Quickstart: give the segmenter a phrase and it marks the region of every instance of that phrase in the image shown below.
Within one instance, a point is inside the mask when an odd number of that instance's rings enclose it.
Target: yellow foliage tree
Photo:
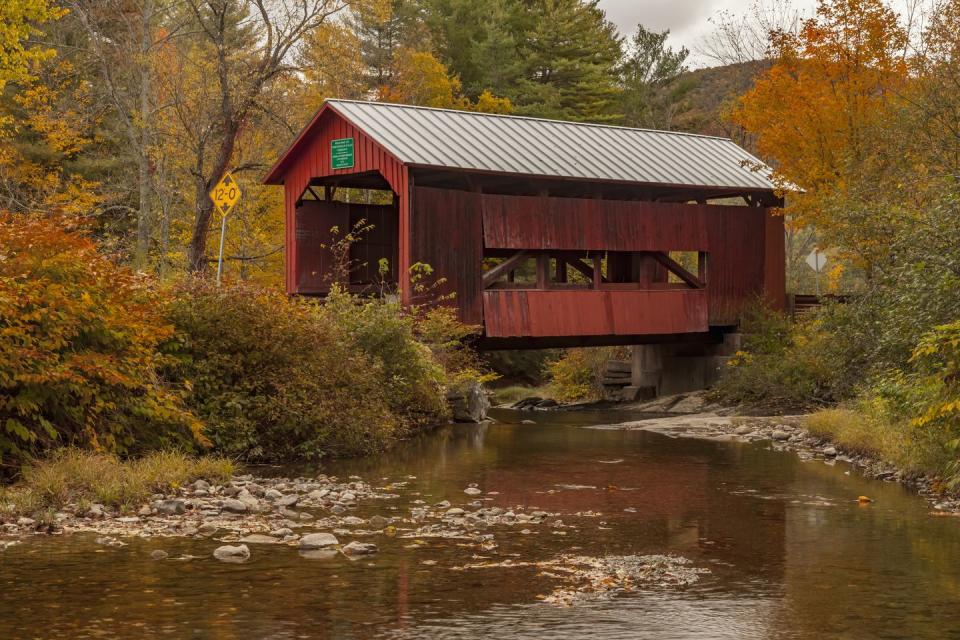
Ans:
[[[0,92],[8,82],[21,82],[29,78],[29,66],[32,61],[52,56],[53,52],[46,48],[25,46],[25,41],[33,34],[39,33],[35,25],[57,19],[66,13],[63,9],[52,7],[46,0],[3,0],[0,4]]]

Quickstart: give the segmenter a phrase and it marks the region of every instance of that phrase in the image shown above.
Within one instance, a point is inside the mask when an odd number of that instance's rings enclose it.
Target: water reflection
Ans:
[[[549,528],[497,530],[498,558],[545,559],[573,551],[586,556],[677,553],[712,572],[686,591],[651,590],[565,609],[538,603],[535,596],[550,591],[552,582],[530,568],[452,572],[478,552],[453,540],[428,539],[415,547],[408,538],[377,538],[382,553],[358,561],[305,559],[288,547],[255,547],[252,561],[243,565],[220,564],[209,557],[215,541],[134,540],[121,549],[99,547],[86,537],[37,539],[0,553],[0,638],[38,637],[353,638],[601,637],[606,638],[778,638],[947,637],[960,635],[957,605],[960,592],[960,519],[931,517],[925,504],[895,485],[863,480],[843,467],[800,462],[794,455],[772,451],[766,446],[677,439],[649,433],[582,429],[579,425],[608,421],[607,415],[537,414],[539,425],[518,424],[525,415],[500,415],[514,423],[448,427],[418,438],[382,457],[327,464],[321,471],[342,476],[357,474],[372,482],[409,480],[412,493],[393,506],[396,514],[406,514],[410,500],[469,502],[462,490],[471,482],[495,494],[489,505],[555,511],[576,528],[558,536]],[[152,562],[148,553],[157,548],[196,560]],[[854,501],[862,493],[877,500],[865,508]]]

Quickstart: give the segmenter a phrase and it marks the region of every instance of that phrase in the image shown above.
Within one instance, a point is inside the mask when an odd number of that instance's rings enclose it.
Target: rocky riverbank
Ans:
[[[642,430],[659,433],[672,437],[687,437],[748,442],[767,441],[774,449],[793,451],[803,460],[818,460],[827,464],[848,463],[866,477],[887,482],[900,482],[928,501],[933,506],[935,515],[960,515],[960,495],[944,492],[938,479],[925,474],[907,472],[888,462],[855,452],[845,450],[840,444],[812,434],[803,426],[804,416],[748,417],[707,413],[706,414],[680,415],[591,427],[595,429]]]
[[[26,536],[94,533],[98,544],[116,547],[125,546],[130,538],[144,539],[182,537],[209,540],[212,557],[225,562],[245,562],[264,544],[294,547],[304,558],[319,559],[343,554],[351,558],[373,555],[379,550],[375,540],[379,537],[422,540],[428,538],[456,539],[459,546],[487,553],[497,548],[496,536],[511,531],[524,535],[537,527],[547,527],[557,535],[572,527],[554,513],[522,507],[504,508],[491,505],[497,493],[486,493],[475,485],[465,487],[458,505],[446,500],[429,503],[407,487],[412,478],[375,485],[353,476],[345,480],[322,475],[312,478],[263,478],[240,474],[221,486],[202,479],[173,493],[156,495],[134,513],[123,513],[98,504],[70,504],[43,521],[23,516],[0,516],[0,550],[21,542]],[[157,548],[153,559],[166,560],[167,552]],[[405,509],[396,505],[404,497]]]

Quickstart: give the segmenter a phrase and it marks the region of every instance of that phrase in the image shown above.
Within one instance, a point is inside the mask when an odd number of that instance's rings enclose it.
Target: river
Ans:
[[[559,514],[568,528],[496,531],[497,549],[484,554],[455,540],[377,537],[380,553],[358,559],[308,560],[287,546],[256,547],[249,563],[228,565],[212,559],[209,539],[132,539],[122,548],[101,547],[88,535],[33,537],[0,553],[0,638],[536,638],[960,638],[960,518],[931,516],[928,504],[896,484],[863,479],[847,465],[801,460],[793,453],[773,450],[769,444],[674,438],[642,431],[611,431],[585,428],[612,420],[605,414],[498,411],[495,424],[443,427],[377,457],[324,464],[323,473],[360,476],[373,483],[408,481],[407,491],[393,506],[398,516],[408,512],[412,499],[469,506],[463,489],[473,483],[483,490],[487,506],[536,508]],[[556,583],[523,562],[549,560],[567,554],[595,557],[659,554],[680,555],[704,573],[688,587],[647,586],[608,598],[587,598],[565,607],[540,600]],[[157,548],[197,557],[188,561],[153,561],[148,554]],[[466,563],[506,559],[522,566],[461,570]],[[874,502],[858,504],[860,494]],[[538,424],[520,424],[533,416]]]

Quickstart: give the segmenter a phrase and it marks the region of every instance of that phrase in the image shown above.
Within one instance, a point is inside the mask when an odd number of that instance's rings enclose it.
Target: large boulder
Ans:
[[[485,421],[490,404],[482,385],[473,381],[461,389],[448,391],[447,399],[455,422],[470,423],[477,423]]]
[[[305,551],[321,549],[338,545],[338,539],[333,535],[329,533],[314,533],[303,536],[300,540],[299,545],[300,549]]]
[[[244,562],[250,558],[250,553],[249,548],[244,544],[235,546],[227,545],[219,547],[214,551],[213,556],[218,560],[226,562]]]

